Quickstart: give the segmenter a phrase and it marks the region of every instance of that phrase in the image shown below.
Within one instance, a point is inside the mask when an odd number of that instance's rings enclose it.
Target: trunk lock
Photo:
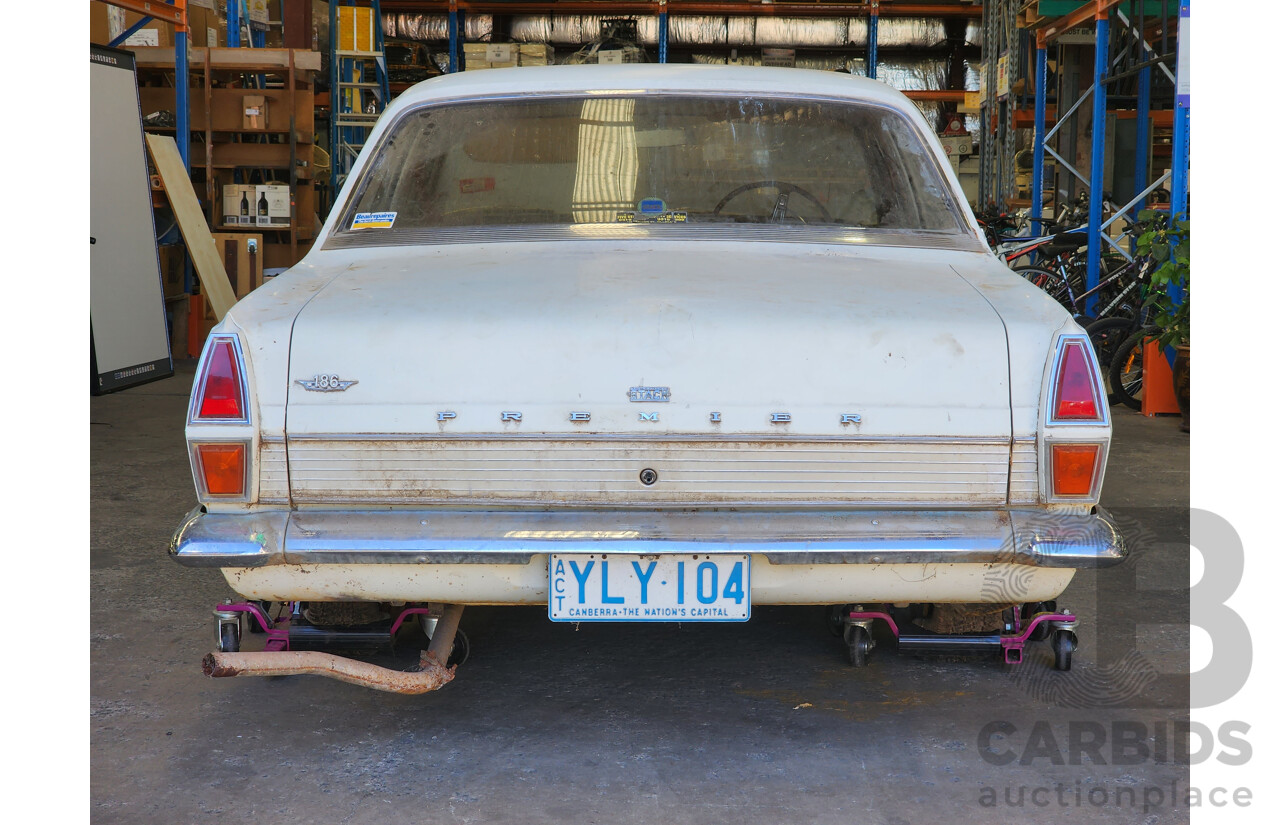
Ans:
[[[650,468],[645,468],[640,472],[639,477],[640,482],[647,486],[653,485],[658,479],[658,475],[656,471]]]

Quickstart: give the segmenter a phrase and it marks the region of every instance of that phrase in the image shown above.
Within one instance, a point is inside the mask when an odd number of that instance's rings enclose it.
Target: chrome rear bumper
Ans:
[[[207,513],[198,507],[189,513],[170,541],[170,556],[189,567],[244,568],[276,564],[527,564],[535,555],[550,553],[749,553],[764,556],[772,565],[813,564],[1010,563],[1049,568],[1097,568],[1120,564],[1129,553],[1112,517],[1102,507],[1086,515],[1053,514],[1037,510],[951,511],[626,511],[582,510],[543,512],[460,510],[318,511],[273,510],[248,513]]]

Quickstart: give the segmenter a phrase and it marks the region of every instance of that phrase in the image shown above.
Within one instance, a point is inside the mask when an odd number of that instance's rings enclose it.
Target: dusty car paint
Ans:
[[[938,142],[927,145],[959,205],[962,229],[952,234],[805,231],[747,226],[680,236],[638,229],[484,232],[355,239],[336,223],[355,183],[349,183],[306,259],[235,306],[218,330],[239,336],[250,382],[250,422],[236,427],[189,422],[187,439],[244,438],[254,453],[248,502],[208,501],[205,515],[316,510],[360,515],[404,508],[490,507],[507,519],[551,509],[827,507],[978,511],[1008,522],[1014,506],[1090,523],[1093,500],[1046,505],[1042,452],[1052,439],[1110,439],[1106,420],[1085,429],[1047,427],[1044,408],[1055,341],[1080,329],[1059,306],[983,250],[981,236]],[[913,104],[887,86],[847,76],[792,70],[592,66],[589,71],[525,69],[456,75],[418,85],[389,108],[369,142],[375,147],[402,114],[436,102],[522,95],[608,95],[635,89],[858,100],[899,110],[924,135],[929,130]],[[545,555],[527,563],[281,563],[224,569],[232,588],[248,598],[526,604],[546,601]],[[773,564],[762,556],[752,586],[757,603],[836,603],[854,601],[985,601],[1009,596],[988,587],[993,580],[1017,579],[1027,601],[1049,599],[1066,587],[1074,570],[1004,562],[948,563]],[[666,387],[670,398],[659,404],[633,403],[629,388]],[[284,533],[267,530],[247,545],[273,553],[285,543]],[[342,378],[342,391],[315,392],[321,375]],[[906,540],[927,548],[936,537],[924,530]],[[350,176],[357,182],[370,158],[366,151]],[[1106,548],[1108,564],[1124,555]]]

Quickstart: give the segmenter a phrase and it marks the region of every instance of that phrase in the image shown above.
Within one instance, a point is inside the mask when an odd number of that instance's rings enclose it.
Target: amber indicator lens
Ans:
[[[223,338],[213,341],[202,384],[198,413],[199,418],[215,418],[244,419],[244,396],[238,364],[231,340]]]
[[[1091,361],[1082,341],[1066,344],[1060,365],[1055,388],[1055,418],[1061,420],[1100,420],[1098,403],[1094,390],[1095,383]]]
[[[238,443],[233,444],[200,444],[195,446],[202,475],[207,492],[212,495],[229,496],[243,496],[245,491],[245,445]]]
[[[1096,444],[1055,444],[1051,446],[1052,455],[1053,487],[1055,496],[1088,496],[1092,490],[1098,454],[1100,447]]]

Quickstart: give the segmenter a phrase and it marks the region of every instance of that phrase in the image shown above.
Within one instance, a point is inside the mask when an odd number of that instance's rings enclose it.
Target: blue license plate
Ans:
[[[642,555],[610,554],[551,554],[549,564],[549,616],[551,620],[576,622],[595,621],[745,621],[750,618],[751,604],[750,556],[745,554],[678,554]]]

